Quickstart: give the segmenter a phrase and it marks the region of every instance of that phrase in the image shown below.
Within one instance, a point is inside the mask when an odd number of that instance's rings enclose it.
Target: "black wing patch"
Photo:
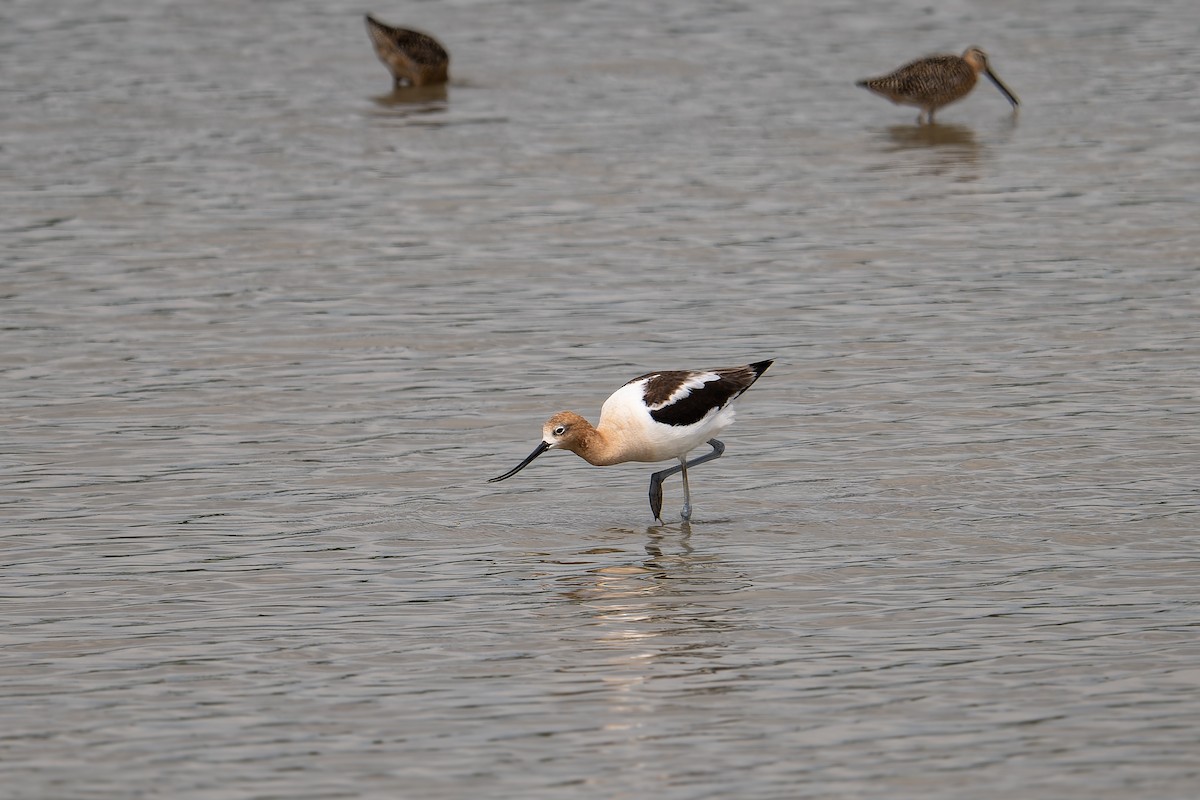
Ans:
[[[767,361],[746,366],[705,372],[668,371],[643,375],[633,381],[647,380],[643,393],[643,400],[650,409],[651,418],[657,422],[672,426],[687,426],[700,422],[711,412],[722,408],[750,387],[771,362]],[[685,388],[687,382],[707,378],[701,385]]]

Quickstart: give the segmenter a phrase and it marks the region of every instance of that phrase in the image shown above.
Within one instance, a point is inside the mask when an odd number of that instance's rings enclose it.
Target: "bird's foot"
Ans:
[[[661,512],[663,500],[663,493],[661,480],[657,481],[652,480],[650,485],[649,494],[649,498],[650,506],[653,516],[656,521],[662,522],[661,516]]]

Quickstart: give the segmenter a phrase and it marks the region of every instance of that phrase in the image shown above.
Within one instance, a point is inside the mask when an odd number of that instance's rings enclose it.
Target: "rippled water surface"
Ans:
[[[435,32],[454,56],[446,92],[391,94],[354,4],[15,0],[0,6],[2,253],[0,280],[1,518],[0,780],[5,798],[579,798],[1189,798],[1200,784],[1199,307],[1200,70],[1194,60],[1200,5],[1119,3],[429,2],[372,7],[382,19]],[[486,484],[530,452],[549,413],[569,407],[594,420],[604,396],[648,369],[731,366],[767,358],[777,362],[741,401],[725,457],[693,470],[694,521],[679,523],[680,484],[667,482],[665,526],[652,525],[645,498],[649,464],[597,468],[552,452],[506,483]],[[1018,118],[988,83],[920,129],[915,114],[852,86],[918,55],[981,45],[1024,105]]]

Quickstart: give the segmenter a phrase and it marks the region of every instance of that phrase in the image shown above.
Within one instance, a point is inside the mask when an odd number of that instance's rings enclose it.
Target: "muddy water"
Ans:
[[[5,97],[0,335],[0,554],[4,568],[0,773],[8,797],[927,797],[1184,798],[1195,792],[1200,723],[1197,556],[1197,93],[1194,4],[997,7],[993,4],[798,7],[788,3],[451,3],[373,10],[383,19],[436,32],[455,56],[445,94],[392,96],[352,4],[98,4],[91,8],[18,0],[0,10]],[[665,526],[652,526],[645,500],[647,464],[598,469],[553,452],[507,483],[485,484],[530,452],[546,415],[567,407],[594,419],[607,393],[648,369],[723,366],[766,358],[777,362],[741,403],[725,457],[693,471],[694,522],[678,523],[679,485],[667,484]],[[939,114],[936,128],[852,85],[915,56],[979,43],[1024,105],[1018,118],[989,84]]]

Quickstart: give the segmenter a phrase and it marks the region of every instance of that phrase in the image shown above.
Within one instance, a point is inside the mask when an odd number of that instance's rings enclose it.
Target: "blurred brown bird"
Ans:
[[[407,86],[416,87],[444,83],[448,80],[449,54],[435,39],[426,34],[413,30],[393,27],[383,24],[368,14],[365,18],[366,26],[376,53],[380,60],[392,73],[396,87]]]
[[[924,117],[932,125],[935,111],[966,96],[974,87],[981,72],[987,76],[1010,102],[1015,110],[1019,105],[1018,99],[990,68],[986,53],[978,47],[969,47],[959,56],[948,54],[930,56],[913,61],[886,75],[859,81],[855,84],[887,98],[897,104],[916,106],[922,110],[918,117],[918,124],[922,124]]]

